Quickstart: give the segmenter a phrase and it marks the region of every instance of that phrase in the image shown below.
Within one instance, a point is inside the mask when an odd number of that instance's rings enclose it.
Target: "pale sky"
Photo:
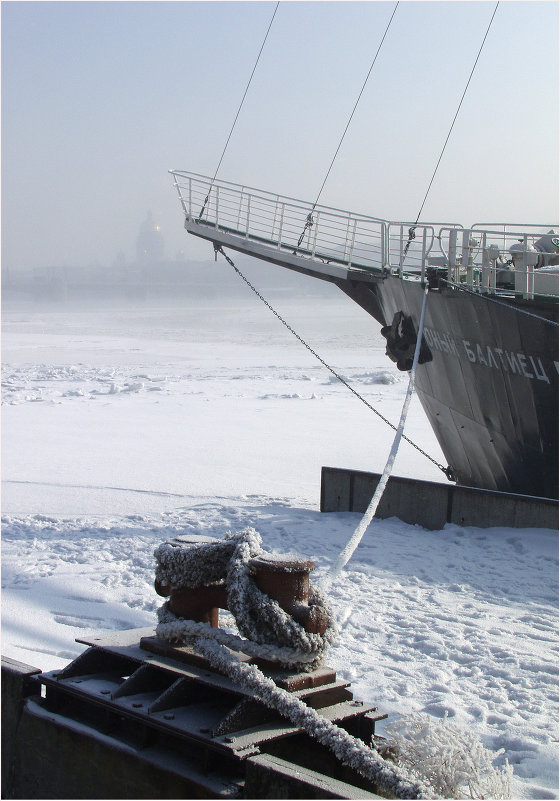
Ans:
[[[2,10],[2,265],[14,269],[58,265],[80,268],[95,261],[110,265],[119,250],[134,260],[136,234],[149,209],[161,226],[170,259],[180,250],[193,259],[212,258],[211,246],[187,236],[169,168],[213,175],[276,3],[272,2],[27,2],[4,0]],[[424,221],[554,223],[558,217],[558,2],[501,2],[422,216]],[[320,202],[374,216],[398,220],[415,219],[494,8],[494,2],[401,2]],[[395,4],[383,2],[285,2],[280,6],[218,177],[311,201],[316,196]]]

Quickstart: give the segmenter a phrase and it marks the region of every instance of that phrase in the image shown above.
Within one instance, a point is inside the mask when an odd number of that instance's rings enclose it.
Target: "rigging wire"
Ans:
[[[221,245],[214,243],[214,249],[216,256],[219,252],[239,276],[255,294],[279,320],[287,329],[322,365],[363,403],[393,430],[397,432],[397,427],[386,418],[374,407],[320,356],[289,324],[272,306],[238,268],[230,257],[226,254]],[[402,438],[443,472],[451,482],[456,480],[451,467],[445,467],[428,454],[419,446],[403,434]]]
[[[397,1],[394,8],[379,45],[357,98],[344,130],[320,188],[311,210],[307,217],[304,229],[301,234],[296,248],[300,247],[306,232],[313,224],[312,214],[315,209],[331,171],[356,110],[366,86],[390,27],[396,12],[399,5],[399,0]]]
[[[370,67],[362,86],[337,147],[313,205],[313,210],[318,202],[338,154],[364,91],[379,54],[399,5],[399,0],[397,0],[394,8]]]
[[[243,95],[228,136],[221,155],[205,199],[199,215],[199,219],[201,218],[209,199],[210,193],[215,181],[230,140],[254,75],[274,20],[281,0],[278,0],[273,13],[264,38]]]
[[[401,266],[407,254],[411,243],[415,236],[415,227],[418,222],[442,159],[466,94],[477,65],[499,5],[499,0],[497,1],[495,7],[485,33],[483,39],[460,100],[454,117],[432,175],[427,189],[414,224],[409,230],[409,238],[405,246],[403,255],[401,261]]]
[[[220,253],[249,287],[291,333],[309,350],[312,355],[374,413],[396,432],[395,442],[400,442],[401,436],[431,462],[446,474],[449,480],[456,480],[451,467],[446,468],[423,450],[406,436],[377,410],[311,348],[268,302],[241,272],[230,257],[228,257],[221,246],[214,243],[215,254]],[[299,248],[306,232],[314,223],[313,214],[329,176],[380,52],[400,2],[397,0],[365,79],[326,173],[316,198],[308,215],[296,248]],[[279,6],[278,0],[237,112],[199,215],[200,220],[209,200],[210,194],[255,72]],[[457,109],[417,216],[415,226],[419,219],[441,161],[487,37],[499,4],[498,0]],[[409,229],[409,239],[404,250],[404,258],[414,237],[414,226]],[[409,387],[409,393],[414,384],[413,377]],[[422,313],[423,317],[425,306],[425,298]],[[417,338],[417,351],[420,337]],[[399,427],[402,428],[402,419]]]

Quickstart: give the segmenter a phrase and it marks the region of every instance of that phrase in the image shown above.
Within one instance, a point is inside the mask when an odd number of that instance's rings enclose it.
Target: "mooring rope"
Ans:
[[[309,589],[309,605],[320,610],[329,622],[324,634],[309,633],[272,599],[258,588],[250,572],[249,561],[263,553],[260,535],[251,527],[221,542],[200,545],[195,548],[182,549],[165,542],[154,551],[157,562],[156,579],[161,583],[181,590],[194,588],[225,580],[229,610],[234,615],[239,630],[244,638],[188,620],[177,617],[166,602],[158,611],[159,624],[155,633],[167,640],[179,642],[189,637],[205,636],[214,638],[221,644],[257,657],[275,661],[286,667],[310,671],[319,666],[337,633],[332,613],[322,592],[311,583]]]
[[[429,288],[426,284],[424,293],[418,333],[408,387],[401,413],[400,420],[386,465],[369,505],[356,529],[329,572],[324,577],[321,585],[322,591],[327,591],[333,581],[337,578],[352,556],[362,539],[377,510],[379,504],[383,496],[389,478],[392,472],[402,436],[414,387],[416,369],[419,356],[424,325],[425,312]]]
[[[327,719],[289,692],[279,687],[256,666],[241,661],[224,647],[217,645],[215,641],[198,638],[194,646],[207,658],[211,665],[255,695],[263,704],[276,711],[296,726],[304,729],[308,735],[329,749],[344,764],[350,767],[373,784],[377,789],[390,797],[402,799],[430,799],[435,797],[425,783],[411,780],[401,768],[383,758],[379,753],[359,739],[351,735],[344,729]]]
[[[263,553],[260,535],[250,527],[222,541],[184,549],[165,543],[156,549],[156,578],[180,588],[200,586],[214,581],[225,569],[229,609],[233,614],[240,631],[253,639],[244,639],[202,623],[180,618],[173,614],[166,603],[158,611],[159,624],[156,628],[156,635],[172,643],[188,644],[207,659],[213,667],[247,690],[263,703],[332,751],[336,757],[391,797],[407,799],[434,798],[424,783],[410,779],[402,769],[385,759],[375,750],[320,714],[289,692],[279,687],[255,665],[244,663],[232,650],[276,661],[283,665],[309,671],[321,665],[336,632],[330,611],[328,628],[324,635],[309,634],[271,598],[259,590],[250,574],[249,560]],[[316,589],[310,598],[326,603]],[[271,615],[279,625],[274,632],[270,627]],[[307,642],[312,648],[302,653],[302,642]]]

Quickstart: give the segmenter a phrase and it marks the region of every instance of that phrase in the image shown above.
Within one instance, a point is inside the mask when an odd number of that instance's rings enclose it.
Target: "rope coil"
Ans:
[[[309,633],[271,598],[258,588],[250,572],[249,561],[263,553],[260,535],[251,527],[237,534],[228,536],[223,542],[206,544],[184,549],[165,543],[156,549],[156,580],[177,590],[198,587],[224,580],[227,590],[228,608],[233,615],[242,638],[204,624],[176,617],[166,602],[158,611],[157,636],[169,641],[180,642],[203,636],[216,640],[222,644],[258,657],[279,662],[282,666],[309,671],[316,669],[324,660],[327,650],[336,638],[336,627],[332,613],[323,595],[318,588],[310,584],[309,604],[323,610],[329,622],[324,634]]]
[[[433,797],[424,783],[411,780],[402,769],[389,762],[365,743],[330,721],[289,692],[279,687],[256,666],[241,661],[230,649],[241,650],[248,654],[278,661],[283,665],[309,671],[319,666],[336,635],[333,619],[324,635],[308,634],[274,601],[259,590],[249,576],[249,560],[263,553],[260,536],[253,528],[247,528],[235,535],[227,535],[224,541],[184,549],[165,543],[156,549],[156,579],[182,589],[198,585],[207,577],[213,581],[225,566],[228,591],[228,606],[234,615],[240,632],[253,639],[244,639],[201,623],[176,617],[165,603],[158,612],[157,636],[173,643],[191,643],[193,648],[207,659],[212,666],[249,691],[259,700],[332,751],[336,757],[391,797],[411,799]],[[326,604],[322,594],[311,585],[314,602]]]

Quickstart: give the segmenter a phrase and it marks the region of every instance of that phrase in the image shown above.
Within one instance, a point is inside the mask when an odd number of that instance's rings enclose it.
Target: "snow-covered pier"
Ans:
[[[504,526],[515,528],[526,528],[531,527],[558,530],[558,500],[513,494],[396,476],[391,475],[376,514],[378,518],[396,517],[406,523],[422,526],[431,530],[442,530],[447,523],[485,528]],[[321,512],[365,512],[381,477],[381,474],[341,468],[323,467],[321,474]]]
[[[377,789],[390,797],[423,798],[422,790],[394,765],[385,761],[374,747],[375,723],[387,717],[373,705],[354,700],[348,681],[338,679],[334,670],[324,665],[324,656],[336,633],[330,610],[308,579],[315,563],[296,557],[280,558],[262,551],[258,532],[251,528],[222,540],[203,537],[177,538],[156,548],[156,590],[169,599],[158,612],[159,626],[82,638],[88,649],[61,670],[44,673],[11,659],[2,660],[3,730],[11,733],[8,747],[3,750],[3,798],[174,797],[299,798],[303,797],[378,798]],[[219,608],[231,610],[243,639],[219,627]]]

